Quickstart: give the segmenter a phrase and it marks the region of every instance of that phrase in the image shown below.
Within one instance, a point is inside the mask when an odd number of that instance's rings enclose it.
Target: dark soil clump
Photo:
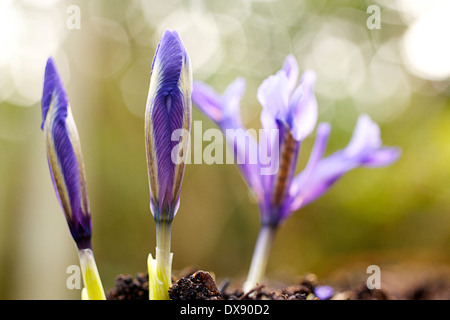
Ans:
[[[169,295],[172,300],[319,300],[317,289],[321,286],[314,275],[310,274],[303,277],[295,284],[279,289],[271,289],[262,284],[255,287],[250,292],[244,293],[240,287],[230,288],[230,282],[227,278],[217,285],[212,275],[205,271],[188,269],[181,272],[178,277],[173,277],[173,284],[169,291]],[[330,291],[329,296],[319,298],[335,300],[450,300],[450,278],[440,278],[436,281],[424,281],[403,291],[389,286],[385,289],[369,289],[365,283],[360,283],[338,289],[327,286]],[[135,278],[127,274],[118,275],[115,280],[115,286],[107,294],[107,300],[149,300],[148,281],[148,273],[139,273]]]
[[[131,275],[125,274],[117,276],[115,280],[115,287],[108,292],[107,293],[107,300],[149,300],[148,277],[148,273],[138,273],[135,280]]]
[[[188,277],[181,277],[177,282],[173,284],[169,291],[169,297],[173,300],[222,300],[221,294],[217,288],[216,284],[214,280],[208,272],[202,271],[198,271]]]

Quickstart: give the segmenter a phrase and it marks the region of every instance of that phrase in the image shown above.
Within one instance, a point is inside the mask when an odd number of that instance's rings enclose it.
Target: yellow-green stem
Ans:
[[[83,295],[82,294],[83,299],[94,300],[106,300],[106,296],[104,291],[100,277],[96,264],[93,253],[92,249],[82,249],[78,251],[78,252],[83,280],[85,287]]]
[[[156,259],[153,259],[151,253],[148,258],[149,288],[149,300],[169,300],[169,290],[172,284],[171,279],[172,259],[174,254],[170,253],[171,239],[171,222],[156,222]]]

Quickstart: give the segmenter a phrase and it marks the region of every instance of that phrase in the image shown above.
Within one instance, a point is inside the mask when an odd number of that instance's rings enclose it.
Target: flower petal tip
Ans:
[[[317,75],[315,71],[307,69],[308,70],[305,70],[302,76],[301,82],[304,83],[309,84],[309,86],[313,86],[315,83],[317,79]]]
[[[44,78],[44,82],[42,99],[41,103],[42,111],[42,116],[41,129],[43,129],[47,115],[49,109],[53,99],[56,98],[57,105],[56,106],[57,108],[61,107],[66,108],[68,104],[68,99],[67,94],[65,90],[54,59],[53,57],[49,57],[46,64]]]

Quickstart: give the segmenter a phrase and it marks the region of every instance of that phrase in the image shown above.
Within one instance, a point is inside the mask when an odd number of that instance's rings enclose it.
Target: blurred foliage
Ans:
[[[380,124],[384,145],[401,146],[403,155],[395,165],[379,169],[358,169],[347,174],[324,196],[295,214],[280,228],[268,266],[268,276],[288,281],[309,271],[325,277],[350,261],[363,257],[371,264],[408,259],[449,265],[450,229],[450,106],[448,60],[439,61],[433,46],[424,46],[426,61],[413,60],[405,37],[419,19],[442,2],[434,2],[425,8],[417,1],[286,1],[179,1],[105,1],[3,1],[0,11],[0,175],[0,299],[38,299],[79,298],[80,291],[66,289],[67,266],[78,263],[76,251],[55,196],[48,171],[40,122],[40,99],[45,62],[48,56],[54,56],[64,80],[80,135],[86,169],[93,224],[93,247],[105,288],[111,288],[117,274],[145,272],[147,255],[155,249],[154,223],[150,211],[144,139],[144,114],[152,59],[160,36],[166,28],[177,29],[191,57],[195,79],[207,82],[221,93],[233,79],[242,76],[247,80],[247,90],[242,102],[242,116],[247,128],[259,128],[260,107],[255,96],[261,82],[280,68],[287,54],[294,53],[301,70],[314,69],[318,74],[316,92],[320,110],[319,121],[329,121],[333,127],[327,154],[347,145],[359,113],[367,113]],[[173,223],[172,247],[175,271],[191,266],[214,272],[219,280],[229,276],[237,283],[244,278],[248,269],[259,226],[257,206],[234,165],[189,164],[186,169],[179,211]],[[381,29],[368,29],[366,22],[370,15],[366,10],[371,3],[381,7]],[[69,29],[65,23],[72,13],[66,11],[71,5],[79,6],[81,15],[80,29]],[[302,146],[298,170],[304,167],[314,139],[312,135]],[[215,126],[194,107],[193,121],[202,121],[203,130]],[[448,42],[439,28],[432,32],[438,48]]]

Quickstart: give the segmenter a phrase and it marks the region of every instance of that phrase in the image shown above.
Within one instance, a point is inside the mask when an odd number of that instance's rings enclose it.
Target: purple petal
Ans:
[[[298,67],[294,57],[290,54],[286,59],[282,69],[276,74],[271,76],[264,80],[258,90],[257,96],[259,101],[263,107],[261,114],[261,120],[262,124],[265,129],[271,129],[276,128],[276,119],[288,124],[295,140],[300,141],[304,139],[313,131],[317,121],[318,115],[318,111],[317,102],[314,93],[314,85],[316,77],[314,71],[306,71],[303,75],[300,84],[291,96],[298,77]]]
[[[399,158],[400,154],[400,149],[393,147],[380,147],[381,141],[379,134],[379,127],[366,115],[360,117],[351,140],[346,148],[336,152],[318,162],[314,160],[316,163],[313,170],[307,170],[299,174],[296,178],[296,186],[292,193],[296,206],[292,206],[293,211],[303,206],[316,199],[326,192],[339,178],[349,171],[358,167],[377,167],[391,164]]]
[[[44,81],[43,94],[41,103],[42,109],[42,118],[41,129],[43,129],[46,117],[51,104],[53,99],[56,98],[58,112],[62,112],[61,116],[64,117],[66,116],[68,101],[67,95],[64,88],[62,81],[58,73],[54,59],[51,56],[47,61],[45,70]]]
[[[234,163],[236,163],[242,176],[257,199],[261,199],[263,196],[263,191],[261,183],[261,178],[259,161],[258,156],[258,143],[249,131],[239,122],[234,119],[226,119],[220,123],[220,128],[225,136],[228,147],[233,151],[234,159]]]
[[[257,96],[258,100],[263,108],[260,118],[264,129],[275,129],[279,126],[276,123],[277,119],[285,123],[288,116],[289,86],[288,79],[283,69],[276,74],[272,75],[265,79],[258,89]]]
[[[171,154],[173,145],[172,144],[171,138],[173,130],[181,127],[180,118],[175,112],[173,119],[169,114],[169,109],[172,105],[171,101],[166,104],[166,100],[171,100],[171,95],[166,96],[158,95],[153,103],[153,110],[151,118],[153,128],[151,134],[154,142],[154,146],[156,155],[157,167],[158,195],[153,195],[155,200],[162,204],[166,201],[169,205],[173,201],[171,192],[174,179],[174,164],[172,161]],[[179,106],[175,106],[175,108],[170,108],[171,112],[175,110],[182,114]],[[176,99],[176,100],[180,106],[180,99]]]
[[[157,47],[153,61],[151,74],[153,75],[154,71],[158,73],[158,78],[160,82],[159,91],[168,94],[177,84],[180,76],[183,57],[183,49],[176,31],[172,32],[166,29]]]
[[[293,91],[296,85],[298,80],[299,70],[297,62],[295,58],[292,54],[291,54],[286,57],[286,58],[283,65],[282,70],[284,70],[288,80],[289,95]]]
[[[358,119],[354,132],[350,141],[346,148],[344,150],[345,156],[350,159],[351,158],[358,159],[361,165],[369,167],[374,167],[390,165],[398,159],[401,153],[400,149],[393,147],[382,147],[381,135],[379,126],[367,115],[363,114]]]
[[[229,85],[221,96],[213,89],[204,83],[196,81],[193,87],[192,99],[195,105],[212,120],[220,126],[223,127],[222,123],[227,124],[225,123],[232,122],[241,123],[240,112],[240,102],[245,91],[246,84],[244,78],[238,78]]]
[[[346,158],[341,151],[339,151],[328,157],[323,159],[317,164],[313,174],[309,178],[302,189],[301,189],[297,195],[297,199],[302,199],[301,207],[302,207],[313,201],[322,195],[344,174],[352,169],[356,168],[358,164]]]
[[[366,167],[375,167],[386,166],[391,164],[398,160],[401,154],[401,149],[394,147],[382,147],[366,156],[363,161],[363,165]]]
[[[202,82],[194,81],[193,85],[192,100],[195,105],[206,115],[215,122],[218,123],[223,117],[221,106],[220,96],[209,86]]]
[[[240,115],[240,102],[244,94],[246,87],[246,81],[242,78],[237,78],[227,87],[225,91],[222,95],[220,100],[222,101],[220,105],[223,113],[223,118],[230,119],[234,119],[238,122],[241,122]]]
[[[290,193],[291,197],[291,200],[289,212],[291,213],[297,210],[305,204],[305,195],[302,191],[310,189],[309,187],[316,171],[318,165],[322,159],[327,145],[329,135],[331,130],[331,126],[327,123],[322,123],[318,125],[317,133],[315,143],[311,153],[307,164],[305,168],[301,173],[296,176],[291,185]]]
[[[163,35],[157,48],[152,66],[152,71],[146,111],[146,142],[152,212],[156,220],[161,219],[171,221],[176,213],[179,202],[179,196],[184,170],[185,161],[178,163],[172,162],[172,153],[176,147],[175,152],[183,150],[188,143],[188,136],[183,136],[183,141],[172,141],[172,134],[177,130],[181,129],[189,132],[191,123],[191,103],[192,79],[189,58],[177,33],[167,30]]]
[[[333,295],[334,293],[334,289],[330,286],[326,286],[317,286],[314,291],[314,294],[321,300],[326,300],[330,299]]]
[[[380,135],[380,130],[377,124],[368,116],[368,115],[364,114],[359,117],[351,139],[348,145],[345,149],[345,153],[349,158],[357,156],[365,153],[375,149],[381,147],[382,143]]]
[[[220,96],[209,86],[200,82],[194,82],[193,101],[196,106],[219,126],[226,138],[227,144],[232,151],[234,156],[234,160],[238,167],[244,179],[257,198],[262,198],[263,194],[258,159],[254,160],[258,155],[258,144],[254,137],[250,134],[242,124],[240,116],[240,102],[245,90],[245,80],[242,78],[236,78],[226,89],[224,93]]]
[[[287,121],[290,122],[291,130],[295,139],[299,141],[303,140],[314,130],[318,116],[318,108],[316,99],[314,93],[314,85],[316,78],[315,72],[307,71],[303,75],[300,84],[290,99],[289,106],[291,119]]]
[[[78,135],[74,121],[68,105],[67,95],[61,81],[54,62],[50,57],[47,63],[44,81],[44,86],[42,102],[43,120],[42,126],[46,138],[47,154],[50,172],[52,180],[58,199],[66,218],[71,233],[79,249],[90,248],[91,231],[92,227],[86,188],[84,168]]]

